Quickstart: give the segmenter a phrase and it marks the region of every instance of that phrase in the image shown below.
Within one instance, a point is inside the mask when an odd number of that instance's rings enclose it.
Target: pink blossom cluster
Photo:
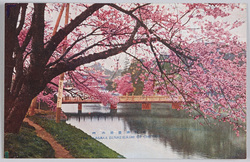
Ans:
[[[116,84],[117,85],[116,90],[117,92],[123,95],[127,95],[125,94],[130,93],[134,91],[133,85],[131,80],[131,76],[130,73],[128,73],[124,75],[115,79],[114,81]]]

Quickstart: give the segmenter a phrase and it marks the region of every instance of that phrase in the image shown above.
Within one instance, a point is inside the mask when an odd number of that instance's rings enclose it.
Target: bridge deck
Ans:
[[[119,103],[176,103],[176,102],[180,103],[184,102],[180,97],[177,99],[175,99],[173,100],[166,96],[119,96]],[[83,100],[81,98],[77,97],[74,98],[70,97],[65,97],[62,99],[62,103],[66,104],[81,103],[101,103],[100,101],[92,100],[91,99]]]

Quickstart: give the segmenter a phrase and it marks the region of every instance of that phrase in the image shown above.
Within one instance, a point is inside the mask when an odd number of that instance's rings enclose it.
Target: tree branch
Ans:
[[[32,35],[32,25],[26,35],[25,40],[24,40],[20,50],[22,51],[22,54],[24,52],[28,45],[31,39]]]
[[[138,22],[140,23],[140,25],[148,31],[149,31],[149,33],[154,35],[157,39],[157,40],[163,44],[175,53],[183,62],[183,63],[189,67],[188,63],[183,59],[188,59],[192,61],[196,61],[196,59],[192,58],[191,57],[186,55],[181,51],[179,51],[181,50],[176,48],[172,46],[170,46],[172,45],[168,43],[155,34],[153,30],[148,29],[148,28],[142,21],[129,11],[125,10],[124,9],[120,7],[115,4],[110,4],[108,5],[118,10],[119,11],[123,12],[129,15],[133,18]]]
[[[131,12],[132,13],[137,10],[141,8],[150,4],[151,3],[145,3],[147,4],[140,5],[133,9],[128,12]]]
[[[137,23],[129,39],[120,47],[116,47],[100,52],[88,55],[88,56],[76,58],[76,59],[68,61],[69,62],[61,62],[57,64],[54,68],[50,68],[44,75],[50,80],[63,72],[68,71],[74,70],[77,67],[84,64],[99,60],[108,58],[108,57],[116,55],[125,51],[131,46],[134,44],[133,42],[135,35],[137,31],[140,26],[139,23]]]
[[[71,47],[68,47],[64,54],[58,59],[57,60],[53,62],[48,64],[46,67],[47,68],[56,64],[65,57],[70,50],[79,42],[84,39],[85,39],[90,36],[94,34],[93,33],[97,31],[97,30],[101,28],[102,27],[98,27],[90,33],[83,37],[78,39],[73,43],[69,46]]]
[[[48,62],[49,59],[57,47],[70,32],[71,32],[80,24],[90,16],[96,11],[98,10],[106,4],[93,4],[93,5],[89,7],[83,12],[73,20],[66,26],[62,29],[59,30],[50,40],[45,48],[45,55],[44,57],[46,62]]]
[[[80,97],[83,101],[84,97],[83,99],[82,96],[77,93],[76,93],[71,90],[63,88],[64,91],[66,91],[71,94],[71,95],[73,98],[75,94],[77,96]],[[51,84],[57,87],[59,86],[55,83],[51,81],[48,83]]]

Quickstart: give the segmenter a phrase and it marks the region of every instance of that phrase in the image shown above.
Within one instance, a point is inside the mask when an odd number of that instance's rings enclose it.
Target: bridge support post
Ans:
[[[110,114],[113,115],[117,114],[117,109],[110,109]]]
[[[181,103],[179,102],[173,102],[172,105],[172,109],[181,109]]]
[[[126,93],[126,100],[128,100],[128,93]]]
[[[78,114],[81,114],[82,112],[82,104],[80,103],[78,103]]]
[[[117,109],[117,105],[112,105],[111,103],[110,108],[111,109]]]
[[[142,103],[142,110],[151,110],[151,103]]]
[[[29,115],[32,116],[35,114],[35,108],[37,108],[37,97],[35,97],[32,101],[30,106],[30,110]]]

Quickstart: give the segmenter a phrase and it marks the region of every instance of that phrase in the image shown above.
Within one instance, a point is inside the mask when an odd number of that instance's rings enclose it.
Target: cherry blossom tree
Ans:
[[[104,103],[116,104],[118,100],[109,93],[100,92],[100,85],[105,85],[105,78],[102,72],[88,68],[87,64],[123,53],[135,58],[148,73],[140,75],[140,79],[144,81],[144,94],[151,95],[155,94],[162,95],[167,95],[175,101],[183,100],[183,108],[191,113],[195,111],[194,118],[202,117],[207,120],[210,116],[214,119],[231,123],[236,131],[241,127],[246,130],[244,125],[246,118],[246,41],[231,32],[245,23],[237,20],[233,22],[226,19],[235,12],[246,12],[246,7],[241,4],[213,4],[209,3],[185,4],[164,4],[160,5],[150,4],[70,4],[71,21],[64,28],[63,24],[53,36],[54,17],[64,4],[54,3],[52,4],[6,4],[5,11],[5,132],[17,133],[33,98],[38,95],[38,99],[50,103],[49,98],[55,94],[58,81],[58,75],[65,72],[65,78],[72,81],[79,90]],[[43,91],[49,89],[52,93],[47,94]],[[68,46],[63,53],[63,45]],[[129,81],[129,76],[125,76],[125,81]],[[67,36],[67,40],[63,39]]]
[[[117,92],[123,95],[127,95],[125,94],[130,93],[134,91],[134,87],[133,86],[131,77],[130,73],[127,73],[121,77],[116,78],[114,81],[115,82],[117,86],[116,88]]]

